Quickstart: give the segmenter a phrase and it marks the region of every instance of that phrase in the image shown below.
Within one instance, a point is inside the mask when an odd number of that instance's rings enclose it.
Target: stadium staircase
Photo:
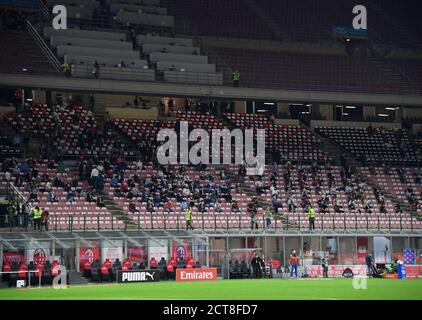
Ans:
[[[284,42],[289,42],[289,36],[287,32],[282,29],[277,21],[269,16],[267,14],[263,8],[261,6],[256,0],[245,0],[246,4],[250,9],[253,12],[266,24],[273,33],[276,40]]]
[[[233,72],[236,70],[232,70],[228,64],[223,60],[221,56],[217,54],[214,50],[205,45],[201,37],[194,37],[193,42],[194,46],[197,46],[201,48],[201,52],[208,57],[210,64],[215,64],[217,73],[223,73],[223,85],[233,86]]]
[[[372,53],[373,55],[367,58],[370,64],[374,66],[379,70],[389,79],[393,82],[396,88],[399,88],[400,92],[406,94],[413,94],[416,87],[416,85],[406,74],[393,64],[390,61],[373,50]]]
[[[404,210],[406,212],[413,216],[418,216],[414,209],[409,205],[400,200],[382,187],[372,180],[366,175],[361,172],[360,167],[363,166],[363,163],[357,159],[350,153],[346,150],[337,145],[335,142],[318,134],[317,132],[313,131],[316,136],[323,141],[322,147],[327,146],[327,149],[324,151],[331,152],[330,155],[340,157],[338,156],[342,154],[345,158],[348,164],[355,167],[359,178],[368,186],[372,188],[376,187],[384,196],[384,198],[390,200],[395,206],[398,202]],[[337,163],[340,163],[339,159]]]
[[[254,197],[257,198],[259,207],[263,208],[264,210],[268,209],[273,210],[273,205],[269,202],[262,198],[262,196],[258,194],[251,188],[245,184],[241,185],[239,175],[228,172],[227,171],[227,175],[231,180],[234,184],[238,185],[241,192],[252,198]],[[278,214],[273,214],[274,222],[278,229],[289,230],[299,230],[300,226],[296,223],[289,221],[288,217],[283,216]],[[237,128],[228,121],[225,117],[221,117],[222,124],[230,130]],[[263,227],[265,224],[264,220]]]
[[[123,210],[120,206],[118,206],[110,196],[106,194],[102,195],[106,209],[113,215],[111,216],[115,218],[118,220],[123,222],[125,226],[125,231],[128,230],[136,230],[138,227],[128,216]]]
[[[17,72],[24,73],[23,68],[27,69],[26,73],[47,74],[57,74],[56,70],[48,60],[42,50],[40,49],[35,41],[27,31],[7,30],[0,30],[0,37],[2,44],[0,52],[1,63],[0,70],[4,72]]]

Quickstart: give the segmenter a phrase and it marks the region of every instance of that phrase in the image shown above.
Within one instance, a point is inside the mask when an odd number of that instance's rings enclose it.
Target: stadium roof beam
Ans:
[[[145,235],[144,236],[152,241],[153,241],[159,245],[161,247],[163,247],[163,244],[159,242],[156,238],[148,234],[142,230],[140,230],[141,234]]]
[[[66,244],[62,241],[57,238],[48,232],[45,232],[46,235],[52,239],[63,248],[65,249],[69,249],[70,247],[70,246]]]
[[[83,245],[89,248],[91,248],[95,247],[92,243],[81,237],[78,234],[72,233],[73,236],[82,243],[83,243]]]
[[[8,249],[13,250],[18,250],[18,248],[17,248],[8,241],[1,237],[0,238],[0,242],[4,244],[2,245],[5,245]]]
[[[134,245],[138,247],[143,247],[143,245],[139,242],[135,240],[135,239],[124,233],[120,231],[118,233],[128,241],[132,243]]]
[[[194,233],[188,232],[189,235],[194,237],[198,242],[199,243],[203,245],[208,245],[208,242],[204,240],[196,233]],[[200,230],[200,233],[204,235],[204,236],[208,238],[208,235],[204,232]]]
[[[96,235],[101,239],[107,242],[113,246],[114,248],[115,246],[115,245],[111,240],[100,233],[98,232],[96,232]]]
[[[22,232],[22,237],[25,239],[29,240],[29,241],[34,243],[35,244],[40,247],[43,247],[38,241],[37,239],[31,236],[31,237],[23,233]],[[38,239],[41,240],[43,239]]]

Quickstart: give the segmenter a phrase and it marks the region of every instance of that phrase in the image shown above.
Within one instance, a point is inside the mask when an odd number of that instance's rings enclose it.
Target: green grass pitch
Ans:
[[[409,299],[416,300],[422,300],[422,279],[404,280],[368,279],[366,289],[353,289],[353,279],[299,279],[295,280],[273,279],[261,280],[224,280],[201,282],[171,282],[171,281],[151,283],[113,284],[104,284],[70,285],[65,289],[54,289],[50,287],[22,289],[11,288],[5,289],[0,289],[0,300],[11,299],[19,299],[64,300],[68,299],[87,300],[119,299],[128,300],[134,299],[145,300],[193,300],[197,299],[204,300],[258,300],[262,299],[289,300],[370,300],[374,299],[389,300]]]

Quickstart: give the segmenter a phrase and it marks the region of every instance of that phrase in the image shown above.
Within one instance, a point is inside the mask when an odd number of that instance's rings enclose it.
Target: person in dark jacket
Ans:
[[[255,253],[255,255],[253,259],[252,258],[251,263],[253,270],[253,277],[256,278],[261,278],[262,275],[261,268],[262,259],[259,257],[258,253]]]
[[[368,276],[371,277],[372,271],[372,267],[373,259],[371,255],[372,254],[368,254],[365,259],[365,263],[367,267],[368,272]]]
[[[323,276],[324,278],[328,278],[328,271],[329,267],[328,260],[326,257],[323,257],[321,262],[323,270]]]

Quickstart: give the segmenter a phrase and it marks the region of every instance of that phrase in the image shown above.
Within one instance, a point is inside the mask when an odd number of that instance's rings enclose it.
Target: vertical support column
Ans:
[[[333,121],[334,119],[334,109],[333,105],[324,104],[320,104],[322,105],[319,105],[319,111],[323,119],[325,118],[328,121]]]
[[[51,255],[53,258],[53,260],[56,255],[55,248],[56,250],[56,245],[55,240],[52,240],[51,247]]]
[[[368,117],[376,117],[376,110],[375,106],[363,106],[363,117],[365,121]]]
[[[290,118],[290,115],[289,104],[287,103],[278,102],[277,105],[277,118],[282,117],[280,116],[285,115],[289,118]]]
[[[337,236],[337,241],[338,255],[337,264],[339,265],[341,260],[341,256],[340,243],[340,238],[341,237]]]
[[[76,239],[75,244],[75,267],[77,268],[75,268],[77,272],[80,272],[80,240],[78,239]]]
[[[246,113],[246,101],[234,101],[234,112],[237,113]]]
[[[209,237],[207,237],[206,240],[207,243],[206,248],[206,266],[209,267],[209,248],[210,244]]]
[[[124,259],[125,261],[128,255],[128,241],[126,240],[123,241],[124,257]]]
[[[3,270],[3,243],[0,243],[0,270]]]

